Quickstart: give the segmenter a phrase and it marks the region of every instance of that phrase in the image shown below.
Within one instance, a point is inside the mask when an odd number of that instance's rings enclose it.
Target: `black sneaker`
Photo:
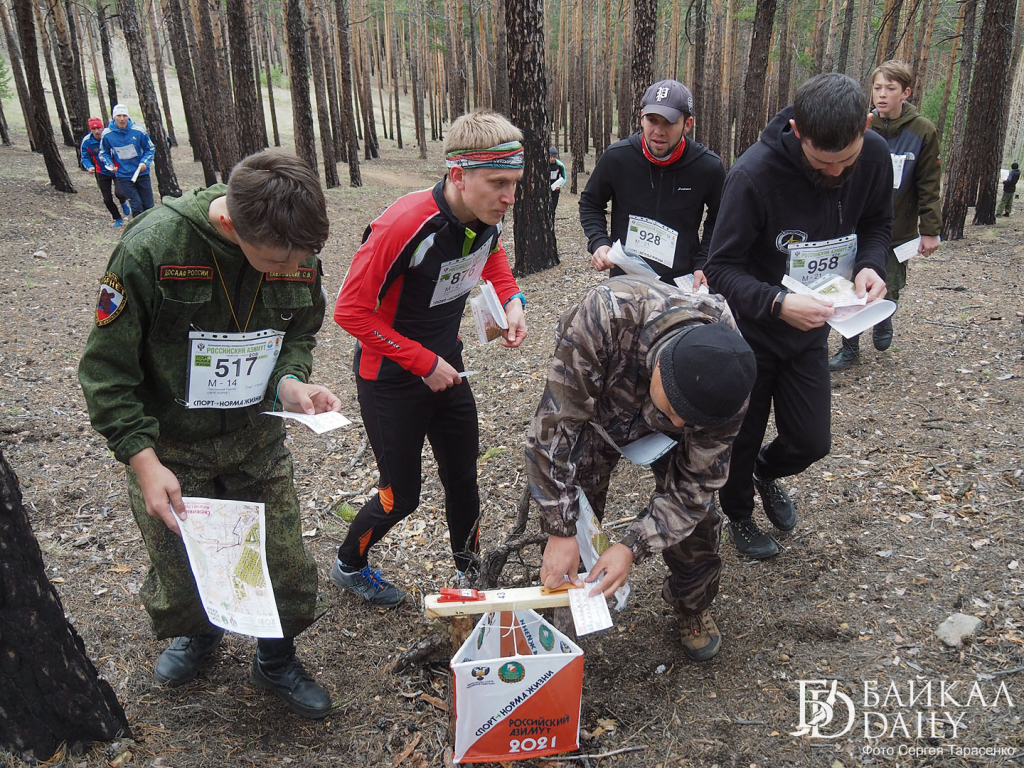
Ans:
[[[735,546],[740,553],[754,559],[767,559],[776,555],[779,551],[778,544],[770,534],[762,532],[750,517],[730,523],[730,528]]]
[[[760,496],[766,515],[771,523],[778,529],[785,532],[790,531],[795,527],[797,520],[795,506],[790,498],[777,479],[760,478],[755,472],[752,477],[754,485]]]
[[[206,634],[176,637],[158,658],[154,668],[154,679],[160,684],[175,687],[186,684],[195,679],[199,670],[210,658],[221,642],[225,633],[222,629]]]
[[[890,317],[874,326],[872,333],[872,338],[875,349],[879,351],[885,351],[890,347],[893,339],[893,329],[892,318]]]
[[[294,653],[282,660],[264,661],[258,649],[251,668],[250,680],[258,686],[269,691],[279,698],[292,712],[308,719],[322,719],[330,713],[332,706],[331,697],[324,688],[314,681]]]

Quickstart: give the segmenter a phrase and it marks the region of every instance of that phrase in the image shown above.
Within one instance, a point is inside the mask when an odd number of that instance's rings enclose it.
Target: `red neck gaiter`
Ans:
[[[644,136],[641,132],[641,143],[643,152],[646,158],[652,163],[659,166],[666,166],[677,161],[682,155],[686,146],[685,134],[676,149],[667,156],[663,158],[657,158],[650,152]]]

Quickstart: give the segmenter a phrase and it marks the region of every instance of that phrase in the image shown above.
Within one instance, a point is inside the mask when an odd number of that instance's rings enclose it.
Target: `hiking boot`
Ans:
[[[774,526],[784,532],[792,530],[798,522],[795,507],[792,501],[777,479],[760,478],[755,471],[753,475],[753,483],[759,494],[767,517]]]
[[[740,553],[754,559],[767,559],[776,555],[779,551],[777,543],[771,535],[761,531],[750,516],[731,523],[730,528],[735,546]]]
[[[121,203],[121,209],[125,217],[131,217],[131,208],[129,202],[126,200]]]
[[[691,660],[701,662],[710,660],[719,652],[721,644],[721,635],[709,609],[698,613],[687,613],[677,612],[677,618],[679,622],[681,634],[681,643],[684,651]]]
[[[159,655],[154,668],[154,677],[157,683],[173,687],[184,685],[195,679],[199,670],[210,658],[221,642],[225,633],[222,629],[209,633],[190,636],[182,636],[174,638],[168,647]]]
[[[118,228],[124,226],[124,222],[122,218],[117,218],[119,219],[114,220],[111,225],[114,228]]]
[[[267,652],[268,641],[261,640],[251,667],[250,680],[258,686],[274,694],[294,713],[309,719],[321,719],[327,716],[332,708],[331,696],[312,678],[295,655],[294,646],[290,640],[273,640],[272,645],[282,647]]]
[[[876,350],[881,351],[887,350],[891,345],[893,338],[893,329],[892,318],[890,317],[874,326],[872,333],[873,344]]]
[[[859,350],[859,335],[849,339],[843,338],[841,347],[832,357],[829,362],[829,367],[831,371],[841,371],[860,363]]]
[[[360,570],[348,566],[336,559],[330,575],[331,580],[338,588],[347,590],[361,597],[371,604],[382,607],[391,607],[399,604],[405,598],[405,593],[394,585],[384,579],[380,570],[371,570],[368,565]]]

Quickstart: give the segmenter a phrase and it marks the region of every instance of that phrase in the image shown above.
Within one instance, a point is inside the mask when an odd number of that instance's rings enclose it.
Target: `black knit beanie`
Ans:
[[[668,400],[674,411],[690,425],[700,427],[718,427],[736,415],[751,392],[756,376],[755,354],[739,333],[720,321],[689,326],[668,342],[659,355],[661,381]]]

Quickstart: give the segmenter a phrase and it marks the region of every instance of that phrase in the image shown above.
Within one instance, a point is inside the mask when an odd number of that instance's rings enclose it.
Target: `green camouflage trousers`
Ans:
[[[716,510],[709,514],[698,514],[684,506],[678,510],[679,518],[692,526],[692,531],[683,540],[660,552],[669,572],[663,582],[662,597],[677,613],[697,613],[710,607],[718,592],[722,567],[719,549],[722,532],[722,517]],[[591,428],[587,428],[579,440],[584,446],[578,466],[578,477],[596,516],[603,521],[611,475],[621,456],[607,441]],[[662,491],[665,473],[661,466],[669,462],[672,455],[671,451],[652,465],[657,490]]]
[[[327,603],[317,592],[317,564],[303,546],[299,506],[294,487],[292,457],[285,445],[283,430],[261,425],[192,444],[160,440],[155,450],[163,464],[176,475],[184,496],[260,502],[265,504],[267,564],[285,638],[298,635],[326,611]],[[127,474],[130,503],[150,557],[150,567],[140,594],[158,639],[213,631],[205,613],[181,538],[169,530],[162,521],[148,516],[138,479],[129,466]]]
[[[896,302],[899,300],[900,292],[906,286],[907,280],[907,268],[908,262],[900,262],[896,256],[894,250],[891,246],[889,250],[886,268],[886,283],[887,293],[886,298]]]

